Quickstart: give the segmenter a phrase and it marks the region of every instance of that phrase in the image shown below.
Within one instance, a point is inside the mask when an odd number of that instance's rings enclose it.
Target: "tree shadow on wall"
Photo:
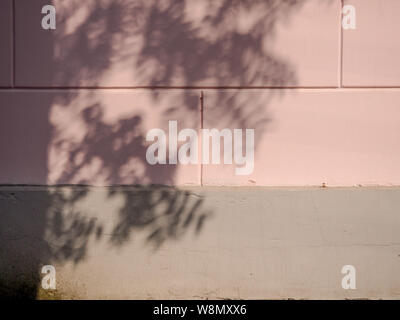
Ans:
[[[268,44],[273,42],[278,22],[289,20],[305,2],[293,0],[212,0],[196,1],[157,0],[52,1],[57,10],[57,31],[46,31],[39,29],[42,6],[49,4],[48,0],[16,0],[16,85],[22,87],[40,87],[52,90],[3,94],[0,121],[0,147],[4,154],[0,159],[1,181],[6,183],[41,184],[76,184],[74,188],[52,187],[31,190],[3,188],[0,192],[0,227],[1,269],[0,297],[36,298],[40,283],[40,267],[49,264],[81,263],[87,256],[90,248],[100,241],[105,241],[113,248],[119,248],[132,241],[138,233],[145,234],[145,244],[157,249],[167,242],[179,239],[189,232],[199,233],[213,212],[204,206],[204,198],[192,192],[165,186],[176,184],[182,167],[175,165],[150,166],[146,161],[146,132],[152,127],[146,121],[156,119],[160,128],[172,120],[191,128],[200,128],[200,88],[280,87],[296,85],[296,74],[289,62],[275,55]],[[269,120],[267,108],[273,98],[283,91],[271,91],[264,95],[241,95],[239,90],[217,90],[207,102],[205,117],[226,127],[255,129],[257,140],[266,132]],[[104,192],[88,186],[93,183],[104,185],[124,184],[138,187],[109,187],[98,203],[122,199],[119,205],[111,211],[96,206],[96,193]],[[130,91],[90,90],[97,87],[143,87],[147,89]],[[99,211],[104,214],[103,219],[98,218]],[[89,207],[81,204],[89,200]],[[169,87],[181,89],[169,91]],[[73,90],[79,87],[86,90]]]

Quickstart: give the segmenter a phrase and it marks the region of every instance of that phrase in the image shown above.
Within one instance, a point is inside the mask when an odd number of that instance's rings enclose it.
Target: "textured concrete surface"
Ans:
[[[400,188],[347,188],[343,189],[317,188],[282,189],[262,188],[198,188],[180,189],[160,187],[124,187],[102,188],[68,187],[56,188],[34,187],[2,187],[0,193],[1,288],[3,294],[15,290],[20,295],[36,297],[41,267],[50,264],[55,266],[57,271],[57,291],[51,293],[50,297],[79,298],[201,298],[309,299],[324,298],[365,298],[374,299],[385,298],[400,299]],[[341,268],[345,265],[353,265],[356,269],[356,290],[343,290]],[[39,290],[39,297],[48,297],[49,293]]]

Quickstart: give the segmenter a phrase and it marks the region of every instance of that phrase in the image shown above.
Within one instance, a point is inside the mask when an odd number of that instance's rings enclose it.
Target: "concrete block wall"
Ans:
[[[69,184],[108,185],[128,184],[292,186],[325,185],[340,186],[369,185],[400,185],[400,134],[400,42],[398,38],[400,6],[397,0],[365,0],[239,1],[217,0],[158,1],[82,0],[78,1],[22,0],[1,0],[0,8],[0,184],[33,184],[46,185]],[[255,129],[255,160],[253,174],[246,176],[234,175],[234,165],[149,165],[146,160],[146,133],[153,128],[163,128],[167,133],[169,120],[177,120],[179,128]],[[42,30],[42,6],[53,3],[57,11],[57,30]],[[356,30],[342,30],[342,7],[345,3],[356,7],[357,19]]]

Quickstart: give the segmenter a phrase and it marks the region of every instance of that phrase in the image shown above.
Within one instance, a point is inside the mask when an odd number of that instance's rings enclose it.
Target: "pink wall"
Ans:
[[[398,35],[400,28],[400,5],[398,0],[288,0],[256,1],[206,0],[202,1],[104,0],[57,1],[43,0],[1,0],[0,8],[0,184],[92,184],[97,185],[151,183],[174,185],[250,185],[269,186],[292,185],[400,185],[400,43]],[[168,129],[168,120],[178,120],[179,130],[184,128],[255,129],[255,153],[254,172],[247,176],[235,176],[234,165],[148,165],[145,155],[148,145],[145,134],[152,128]],[[341,30],[341,9],[343,4],[353,4],[357,11],[356,30]],[[41,7],[51,3],[57,8],[57,30],[43,30]]]

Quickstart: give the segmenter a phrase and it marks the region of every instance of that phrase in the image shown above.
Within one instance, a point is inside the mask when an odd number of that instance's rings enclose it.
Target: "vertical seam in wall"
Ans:
[[[15,33],[16,25],[16,15],[15,4],[16,0],[12,0],[12,47],[11,45],[12,51],[12,56],[11,54],[12,60],[12,71],[11,75],[12,79],[11,84],[12,82],[12,88],[15,88],[15,73],[16,65],[15,61],[16,61],[15,57],[16,47],[16,31]]]
[[[343,17],[342,14],[342,10],[344,6],[344,0],[341,0],[340,12],[339,17],[339,29],[340,27],[339,40],[339,88],[342,88],[343,86],[343,34],[342,21]]]
[[[203,155],[202,152],[203,152],[202,147],[202,134],[199,134],[198,137],[198,144],[200,168],[200,186],[203,186],[203,163],[202,159]],[[204,111],[204,94],[202,90],[200,93],[200,132],[202,132],[203,127],[204,123],[204,119],[203,115]]]

